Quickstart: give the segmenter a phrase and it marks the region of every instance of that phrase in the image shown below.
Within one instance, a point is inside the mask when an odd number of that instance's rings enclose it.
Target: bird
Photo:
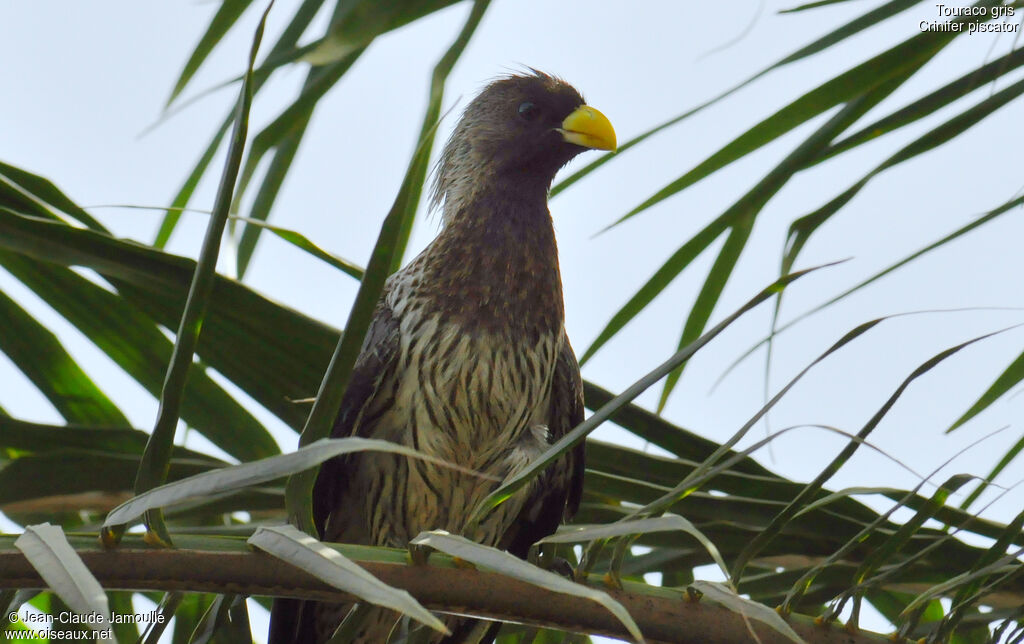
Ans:
[[[353,370],[331,436],[357,436],[390,440],[459,467],[451,468],[388,453],[359,452],[324,462],[313,489],[313,518],[321,540],[402,548],[423,530],[442,529],[526,558],[530,546],[576,512],[582,495],[584,455],[582,442],[473,527],[467,523],[476,506],[505,479],[517,473],[584,419],[581,373],[565,330],[563,295],[554,228],[546,199],[556,172],[585,149],[616,150],[616,136],[610,121],[566,81],[534,69],[494,79],[467,104],[434,169],[432,204],[441,210],[441,231],[417,257],[387,279]],[[269,644],[310,644],[328,641],[353,604],[277,598],[271,616]],[[437,633],[430,642],[491,641],[500,625],[457,616],[444,618],[451,635]],[[367,612],[351,642],[386,643],[399,621],[399,614],[376,606]]]

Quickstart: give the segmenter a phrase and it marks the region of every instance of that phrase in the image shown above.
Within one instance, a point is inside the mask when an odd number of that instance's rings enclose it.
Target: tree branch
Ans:
[[[80,556],[103,586],[111,590],[154,590],[280,596],[331,601],[349,601],[354,599],[282,561],[258,552],[247,551],[243,540],[175,537],[180,549],[158,549],[144,546],[137,536],[127,536],[121,548],[105,551],[96,542],[96,537],[68,536]],[[495,573],[455,567],[445,555],[433,554],[427,566],[406,565],[406,552],[348,545],[335,547],[389,585],[407,590],[428,609],[626,638],[624,627],[608,612],[588,600],[548,591]],[[770,627],[707,601],[689,601],[676,591],[639,584],[626,584],[624,591],[607,590],[618,601],[624,605],[649,640],[680,643],[727,644],[755,640],[752,631],[763,644],[790,642]],[[0,589],[45,588],[45,583],[20,552],[13,548],[13,537],[0,537]],[[795,615],[788,620],[793,629],[810,643],[849,644],[892,642],[887,637],[869,633],[850,633],[840,627],[818,627],[810,617]],[[203,549],[188,548],[190,541]]]

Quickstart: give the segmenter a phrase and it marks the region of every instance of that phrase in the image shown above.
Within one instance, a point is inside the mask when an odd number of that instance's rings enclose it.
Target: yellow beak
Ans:
[[[558,131],[562,134],[565,141],[584,147],[605,150],[615,150],[617,146],[616,134],[609,120],[599,110],[586,105],[579,107],[564,119]]]

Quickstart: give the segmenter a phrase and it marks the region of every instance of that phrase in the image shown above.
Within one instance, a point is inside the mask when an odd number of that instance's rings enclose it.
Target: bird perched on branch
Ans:
[[[561,520],[577,510],[582,490],[583,444],[554,463],[467,533],[467,522],[475,507],[505,478],[521,469],[584,418],[580,370],[565,333],[562,290],[555,237],[546,198],[557,170],[586,148],[614,150],[617,144],[611,123],[568,84],[544,73],[508,76],[492,82],[468,105],[443,152],[435,176],[434,203],[443,206],[443,228],[435,240],[408,265],[388,279],[345,394],[332,437],[362,436],[384,439],[406,445],[461,467],[456,469],[391,454],[359,452],[323,464],[313,492],[314,518],[323,541],[402,547],[423,530],[442,529],[525,557],[532,543],[554,532]],[[272,616],[270,644],[306,644],[327,641],[353,605],[277,599]],[[361,622],[352,642],[385,643],[399,619],[396,612],[374,607]],[[446,618],[452,633],[444,642],[479,640],[483,628],[465,618]]]

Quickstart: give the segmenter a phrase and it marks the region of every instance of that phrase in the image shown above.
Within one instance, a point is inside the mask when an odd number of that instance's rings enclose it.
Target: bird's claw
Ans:
[[[555,556],[549,561],[545,569],[571,580],[578,581],[576,577],[577,571],[565,558]]]
[[[603,575],[602,581],[606,587],[616,590],[622,590],[623,587],[620,575],[615,572],[609,571]]]
[[[476,570],[475,564],[460,557],[454,556],[452,560],[453,565],[457,568],[463,569]]]
[[[527,558],[529,562],[545,570],[562,576],[570,580],[577,581],[581,581],[576,577],[579,570],[574,568],[572,564],[564,558],[556,555],[552,550],[541,548],[534,548],[530,550]]]
[[[159,532],[148,527],[143,536],[143,541],[148,545],[161,548],[169,548],[173,546],[168,540],[161,536]]]
[[[409,544],[407,548],[413,565],[426,565],[430,555],[434,550],[428,546],[423,545]]]

